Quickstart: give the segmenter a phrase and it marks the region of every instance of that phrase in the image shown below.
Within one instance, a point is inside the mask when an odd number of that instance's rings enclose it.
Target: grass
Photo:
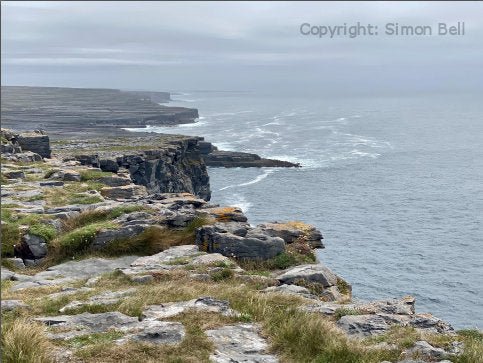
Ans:
[[[91,169],[87,169],[85,170],[81,170],[80,173],[81,177],[81,181],[88,181],[97,180],[103,177],[111,176],[114,174],[110,172],[104,172],[100,170]]]
[[[1,216],[2,222],[0,227],[1,233],[1,257],[14,257],[14,245],[20,243],[21,239],[21,235],[20,226],[30,226],[29,231],[31,233],[42,237],[46,237],[46,241],[50,240],[53,233],[55,233],[55,229],[43,223],[47,221],[48,217],[37,214],[26,214],[16,213],[7,209],[2,206],[1,211]]]
[[[36,236],[43,238],[46,242],[48,242],[55,238],[57,234],[57,232],[55,228],[51,225],[38,223],[35,223],[29,227],[29,233]]]
[[[243,259],[237,260],[237,263],[244,269],[248,271],[262,273],[262,274],[267,271],[280,270],[286,269],[293,266],[310,263],[314,263],[316,259],[310,248],[308,251],[307,249],[298,247],[306,242],[296,242],[287,246],[286,251],[268,260],[259,260]]]
[[[222,269],[218,271],[216,271],[211,274],[211,279],[212,277],[213,281],[217,282],[225,280],[229,280],[233,278],[234,277],[234,273],[233,270],[225,267],[225,268]]]
[[[340,319],[342,317],[348,315],[360,315],[361,313],[357,310],[349,308],[339,308],[335,310],[334,317],[336,321]]]
[[[118,331],[113,330],[105,333],[95,333],[87,335],[76,337],[67,341],[66,344],[71,348],[78,349],[89,345],[102,344],[108,344],[117,339],[121,338],[125,334]]]
[[[64,232],[69,231],[85,226],[89,224],[110,220],[117,218],[124,214],[139,211],[143,211],[150,212],[153,210],[146,207],[137,205],[125,205],[117,207],[110,210],[97,210],[85,211],[76,216],[75,216],[64,221],[63,228]]]
[[[66,258],[80,256],[88,252],[93,241],[97,233],[102,229],[108,229],[117,227],[117,224],[110,221],[99,222],[90,224],[76,229],[61,236],[53,241],[49,246],[48,259],[55,261],[60,261]]]
[[[113,241],[103,248],[102,252],[110,256],[114,256],[130,254],[147,255],[151,255],[164,250],[170,247],[175,246],[194,243],[194,235],[183,230],[175,230],[157,226],[153,226],[146,229],[140,234],[132,238],[114,241]]]
[[[2,361],[8,363],[50,363],[54,361],[50,355],[52,346],[46,337],[44,331],[45,327],[40,324],[28,320],[24,318],[18,318],[8,324],[4,321],[2,325]]]

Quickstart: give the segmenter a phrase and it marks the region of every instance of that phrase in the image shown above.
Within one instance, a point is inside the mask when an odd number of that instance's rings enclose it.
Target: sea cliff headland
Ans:
[[[84,126],[63,121],[49,127],[56,130],[52,141],[49,131],[39,131],[32,113],[25,126],[2,130],[2,348],[5,361],[14,362],[20,348],[26,357],[43,362],[112,362],[116,361],[209,362],[480,362],[482,350],[482,333],[475,330],[455,331],[448,323],[430,314],[416,312],[414,297],[406,296],[380,301],[358,301],[352,298],[351,284],[315,258],[315,249],[324,248],[322,233],[315,227],[299,221],[273,221],[253,226],[239,208],[210,204],[210,186],[207,166],[241,166],[233,154],[229,163],[216,157],[216,150],[201,138],[173,135],[128,134],[117,130],[102,136],[102,128],[114,121],[87,127],[86,137],[80,137]],[[19,126],[21,116],[11,116],[4,124],[2,99],[2,126]],[[88,102],[78,107],[81,113],[90,107]],[[267,166],[255,163],[247,166]]]

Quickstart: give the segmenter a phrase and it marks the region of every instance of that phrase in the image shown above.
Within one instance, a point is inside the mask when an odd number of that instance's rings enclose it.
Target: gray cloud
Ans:
[[[483,86],[483,3],[429,2],[307,3],[295,2],[256,2],[202,3],[134,2],[2,2],[2,77],[4,84],[19,84],[150,89],[243,89],[332,90],[340,92],[374,92],[423,90],[464,91],[481,90]],[[455,23],[464,20],[467,34],[463,37],[394,37],[382,36],[351,39],[347,38],[322,39],[302,36],[299,32],[299,25],[305,22],[317,25],[332,25],[353,24],[358,21],[382,26],[388,22],[435,26],[439,22]]]

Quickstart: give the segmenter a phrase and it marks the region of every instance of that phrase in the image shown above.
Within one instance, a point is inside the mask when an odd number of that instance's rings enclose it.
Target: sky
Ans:
[[[483,2],[332,2],[325,3],[301,2],[235,2],[223,3],[201,2],[6,2],[1,4],[1,65],[2,85],[22,85],[112,88],[161,91],[203,90],[253,91],[335,94],[390,94],[424,92],[483,92]],[[378,25],[378,35],[352,38],[347,36],[323,37],[301,34],[300,26],[305,23],[318,27],[353,25]],[[397,36],[384,34],[386,23],[431,26],[432,36]],[[438,35],[438,23],[453,25],[465,22],[465,35]]]

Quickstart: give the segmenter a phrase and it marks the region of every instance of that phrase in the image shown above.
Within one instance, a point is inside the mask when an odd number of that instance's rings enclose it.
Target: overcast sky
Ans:
[[[343,93],[392,93],[420,91],[483,91],[483,3],[440,2],[302,3],[298,2],[216,3],[199,3],[132,2],[2,2],[2,85],[38,85],[159,90],[286,90],[298,92]],[[351,25],[359,22],[379,26],[379,36],[351,38],[347,37],[323,38],[302,35],[299,30],[302,23],[317,25]],[[414,25],[430,25],[433,29],[433,37],[400,37],[384,35],[385,24],[392,23]],[[437,36],[437,25],[441,22],[453,25],[465,21],[465,36]]]

